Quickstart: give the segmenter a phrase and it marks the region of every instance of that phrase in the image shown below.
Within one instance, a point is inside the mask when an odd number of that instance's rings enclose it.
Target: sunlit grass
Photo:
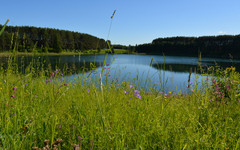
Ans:
[[[161,92],[153,90],[147,92],[128,82],[113,81],[110,76],[103,73],[97,75],[97,80],[90,77],[78,76],[75,81],[67,81],[62,78],[65,73],[61,70],[37,70],[31,66],[23,75],[14,67],[14,63],[10,62],[7,70],[2,68],[0,72],[0,138],[0,149],[31,149],[34,147],[44,148],[44,140],[49,140],[49,146],[53,149],[53,142],[62,138],[62,142],[56,147],[59,149],[73,149],[74,145],[78,145],[80,149],[239,149],[240,135],[240,106],[239,102],[240,98],[239,75],[233,67],[225,70],[209,68],[209,72],[205,74],[208,78],[203,82],[201,87],[196,86],[199,82],[188,83],[189,93]],[[104,65],[107,69],[109,64]],[[108,82],[103,82],[107,79]]]

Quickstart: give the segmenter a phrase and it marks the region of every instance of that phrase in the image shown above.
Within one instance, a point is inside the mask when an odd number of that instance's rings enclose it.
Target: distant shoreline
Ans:
[[[73,55],[91,55],[98,54],[96,55],[101,54],[110,54],[112,53],[108,53],[107,50],[102,50],[99,52],[96,50],[85,50],[87,51],[79,52],[64,52],[58,53],[52,52],[46,53],[42,52],[44,53],[25,52],[0,52],[0,57],[18,56],[56,56]],[[128,50],[120,49],[115,49],[113,54],[130,54]],[[130,53],[133,54],[137,54],[135,53]]]

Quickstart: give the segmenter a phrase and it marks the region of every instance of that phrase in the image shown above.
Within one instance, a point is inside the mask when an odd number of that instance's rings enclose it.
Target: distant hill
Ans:
[[[0,36],[0,51],[12,50],[14,49],[21,52],[30,52],[34,50],[35,49],[39,51],[40,52],[60,52],[64,50],[72,51],[79,50],[100,49],[107,48],[107,44],[105,40],[96,37],[88,34],[86,34],[75,32],[63,30],[48,28],[44,28],[25,26],[7,26],[5,29],[4,33]],[[0,25],[0,29],[4,26]]]
[[[240,58],[240,35],[223,35],[219,36],[213,36],[191,37],[176,37],[162,38],[158,38],[153,40],[152,43],[142,44],[135,47],[136,52],[142,53],[153,54],[160,54],[180,56],[198,56],[199,52],[201,52],[202,56],[209,57],[229,57],[229,55],[231,55],[236,58]]]

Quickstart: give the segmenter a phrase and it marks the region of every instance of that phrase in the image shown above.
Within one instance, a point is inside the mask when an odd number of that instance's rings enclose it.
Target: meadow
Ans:
[[[73,81],[66,81],[63,77],[69,71],[57,69],[55,70],[37,67],[30,63],[26,70],[23,73],[19,66],[10,58],[8,66],[1,65],[0,74],[0,149],[51,149],[92,149],[240,149],[240,85],[239,87],[240,76],[234,67],[223,69],[215,67],[210,67],[202,73],[207,78],[198,87],[199,81],[191,82],[189,81],[187,86],[189,90],[187,93],[175,92],[153,89],[148,92],[129,82],[120,82],[111,78],[111,74],[106,73],[111,64],[104,64],[102,71],[95,79],[90,76],[79,76]]]

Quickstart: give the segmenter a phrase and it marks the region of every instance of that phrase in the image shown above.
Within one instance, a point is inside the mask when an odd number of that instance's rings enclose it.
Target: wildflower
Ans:
[[[0,88],[1,91],[3,89],[1,88]]]
[[[167,97],[167,94],[164,94],[165,97]]]
[[[190,82],[190,85],[194,84],[192,83],[194,82]]]
[[[77,137],[81,140],[84,139],[80,136]]]
[[[171,92],[170,90],[169,94],[173,93]]]
[[[16,90],[17,88],[18,87],[14,87],[13,90]]]
[[[53,78],[55,74],[53,73],[55,72],[53,72],[50,77],[51,78]]]
[[[4,83],[6,83],[6,80],[4,80]]]
[[[240,96],[240,92],[239,94],[235,95],[236,97]]]
[[[141,115],[144,117],[144,114]]]
[[[58,124],[58,128],[61,129],[62,127],[61,123],[59,126]]]
[[[16,95],[11,95],[12,98],[16,97],[14,96]]]
[[[110,67],[107,68],[110,69]]]
[[[134,93],[135,95],[140,93],[139,92],[138,90],[134,90]]]
[[[191,89],[192,92],[195,92],[193,91],[195,90]]]
[[[124,91],[125,95],[127,94],[127,91]]]
[[[141,97],[138,93],[137,96],[137,98],[141,99]]]
[[[111,77],[111,75],[108,76]]]
[[[110,66],[109,62],[108,64],[107,62],[106,66]]]
[[[130,88],[133,88],[132,84],[131,86],[130,84]]]
[[[239,83],[239,81],[234,80],[233,83]]]
[[[213,84],[217,83],[216,82],[216,80],[212,79]]]

